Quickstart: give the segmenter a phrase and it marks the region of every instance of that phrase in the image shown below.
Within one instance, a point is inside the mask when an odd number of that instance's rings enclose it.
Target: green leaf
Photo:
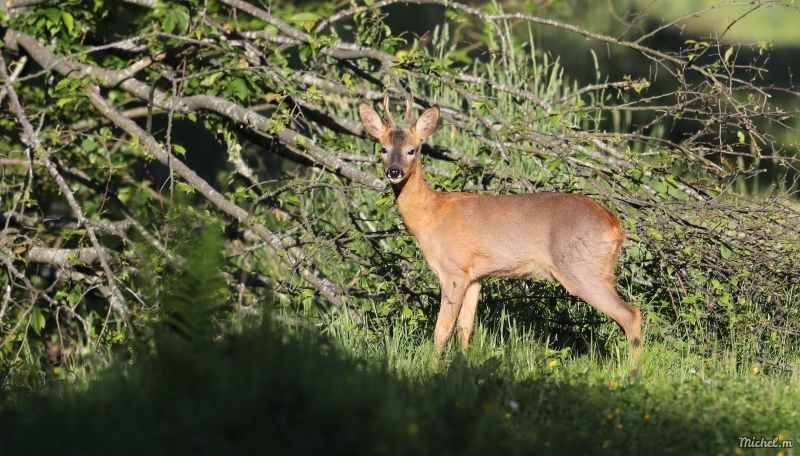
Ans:
[[[302,298],[313,298],[315,295],[314,291],[313,291],[309,289],[303,289],[300,294]]]
[[[32,312],[30,318],[30,325],[31,327],[37,335],[40,335],[41,331],[44,327],[46,321],[44,316],[42,313],[40,308],[35,307]]]
[[[189,19],[188,15],[185,11],[181,10],[174,13],[175,18],[174,20],[177,27],[181,32],[186,32],[188,28],[189,24]]]
[[[74,28],[74,19],[70,12],[65,11],[61,11],[61,18],[69,33],[73,33],[72,32]]]
[[[726,63],[729,62],[730,58],[733,54],[734,50],[733,47],[729,47],[726,51],[724,55],[724,60]]]
[[[349,73],[345,73],[341,78],[342,82],[344,83],[347,88],[352,90],[354,86],[354,82],[352,81],[351,76]]]
[[[74,101],[76,99],[72,98],[62,98],[57,101],[57,107],[62,108],[66,105]]]
[[[179,182],[175,185],[178,190],[183,192],[187,194],[191,194],[195,192],[197,189],[194,185],[189,184],[185,182]]]
[[[212,85],[224,74],[221,72],[217,72],[219,73],[214,73],[207,77],[201,81],[201,85],[207,87]]]
[[[186,152],[186,148],[179,144],[174,144],[173,143],[172,148],[175,153],[182,155],[180,156],[185,156]]]
[[[737,134],[739,140],[739,144],[744,144],[746,138],[744,132],[740,131],[738,131]]]
[[[299,56],[301,60],[301,62],[306,62],[313,52],[313,50],[310,46],[306,45],[300,47],[300,51]]]
[[[249,92],[247,85],[243,78],[238,78],[233,80],[230,84],[230,88],[233,92],[235,96],[241,100],[245,100],[248,96]]]
[[[727,260],[728,259],[729,259],[733,256],[733,252],[730,247],[725,244],[721,244],[720,247],[720,252],[723,258]]]
[[[60,21],[62,17],[61,12],[58,8],[47,8],[44,12],[45,16],[53,22],[53,23],[58,24]]]
[[[293,22],[299,22],[318,21],[320,18],[320,16],[314,13],[310,12],[305,12],[303,13],[299,13],[292,17],[291,20]]]
[[[82,149],[87,152],[91,152],[97,149],[98,144],[95,142],[93,138],[88,138],[84,140],[83,140],[81,144],[81,149]]]
[[[728,310],[731,310],[732,307],[731,302],[731,297],[729,293],[723,293],[719,298],[719,303]]]
[[[176,24],[176,16],[172,13],[168,13],[165,17],[162,23],[162,28],[165,32],[170,34],[174,31]]]
[[[546,164],[546,168],[551,171],[555,170],[555,169],[563,163],[563,160],[559,158],[556,158]]]
[[[71,84],[71,78],[65,78],[63,79],[62,79],[57,83],[55,87],[55,91],[59,91],[65,88]]]

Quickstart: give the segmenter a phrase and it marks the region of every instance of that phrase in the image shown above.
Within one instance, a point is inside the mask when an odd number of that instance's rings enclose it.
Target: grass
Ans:
[[[793,449],[741,450],[739,436],[789,439],[800,444],[800,386],[794,377],[767,376],[726,356],[708,360],[668,345],[645,344],[637,376],[632,376],[622,355],[603,356],[592,351],[578,356],[546,349],[546,344],[511,324],[501,333],[478,328],[467,357],[451,351],[438,366],[431,362],[432,347],[426,331],[404,326],[385,336],[368,335],[340,321],[324,331],[288,329],[268,324],[213,341],[159,348],[157,355],[140,354],[135,364],[119,364],[85,386],[64,384],[29,396],[6,396],[0,410],[0,454],[227,454],[654,454],[795,454]]]

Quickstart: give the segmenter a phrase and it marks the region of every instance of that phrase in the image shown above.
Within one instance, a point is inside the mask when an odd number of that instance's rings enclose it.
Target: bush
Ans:
[[[6,11],[2,68],[11,109],[0,114],[4,174],[0,209],[0,278],[6,285],[0,307],[2,385],[28,388],[46,380],[52,367],[81,352],[107,363],[116,349],[126,351],[134,334],[162,315],[159,304],[147,304],[154,285],[181,257],[175,248],[184,242],[180,215],[190,213],[196,225],[227,233],[220,273],[228,282],[222,312],[235,325],[262,311],[261,302],[276,297],[281,314],[323,324],[346,313],[364,330],[384,335],[399,320],[428,325],[439,301],[436,281],[394,210],[393,197],[381,177],[373,142],[365,137],[354,108],[359,100],[375,102],[390,93],[394,111],[413,91],[416,112],[436,103],[442,107],[442,125],[423,150],[429,180],[435,188],[500,194],[551,190],[584,193],[602,202],[621,218],[631,243],[623,254],[618,286],[644,311],[650,340],[684,341],[702,352],[732,347],[745,362],[762,359],[781,367],[797,354],[797,293],[791,284],[800,274],[797,205],[790,197],[797,189],[797,94],[753,77],[773,51],[770,43],[741,44],[726,37],[690,37],[667,49],[644,44],[671,34],[672,21],[621,39],[490,3],[481,9],[458,3],[426,0],[418,17],[442,17],[441,25],[416,40],[387,26],[393,0],[339,9],[332,3],[273,2],[272,9],[237,0],[172,4],[73,0]],[[487,286],[483,301],[523,302],[536,308],[528,322],[586,339],[596,333],[580,322],[597,319],[547,284],[505,281]],[[642,76],[624,75],[613,81],[601,74],[599,54],[584,63],[594,80],[578,85],[544,46],[536,28],[547,25],[615,50],[636,51]],[[771,3],[752,5],[754,9],[798,7]],[[604,320],[598,333],[614,334],[614,327]]]

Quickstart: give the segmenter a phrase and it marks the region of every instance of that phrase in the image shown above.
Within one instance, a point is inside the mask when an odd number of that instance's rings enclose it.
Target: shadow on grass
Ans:
[[[764,435],[776,425],[768,415],[741,416],[741,407],[702,393],[702,384],[693,398],[692,387],[657,394],[633,379],[626,385],[593,385],[576,377],[564,382],[544,373],[523,381],[514,381],[513,365],[471,366],[459,359],[444,372],[422,379],[403,378],[389,372],[389,368],[349,357],[313,334],[290,334],[273,326],[267,325],[218,342],[199,342],[177,349],[162,349],[158,355],[142,355],[135,365],[114,367],[83,391],[62,388],[5,402],[0,410],[0,455],[45,454],[216,454],[579,454],[583,453],[636,454],[664,453],[691,454],[730,452],[738,445],[737,435]],[[745,403],[750,399],[739,389],[729,392]]]

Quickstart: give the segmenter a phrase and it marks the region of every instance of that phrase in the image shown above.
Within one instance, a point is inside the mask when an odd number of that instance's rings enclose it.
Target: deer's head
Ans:
[[[413,102],[413,98],[407,101],[406,111],[402,128],[397,128],[392,119],[389,109],[389,94],[384,97],[384,109],[388,123],[373,109],[365,103],[359,104],[359,112],[362,123],[367,133],[376,138],[382,146],[381,157],[385,174],[392,184],[398,184],[407,179],[418,157],[423,139],[431,135],[437,127],[439,116],[439,108],[434,106],[426,110],[410,128],[405,127],[410,117]]]

